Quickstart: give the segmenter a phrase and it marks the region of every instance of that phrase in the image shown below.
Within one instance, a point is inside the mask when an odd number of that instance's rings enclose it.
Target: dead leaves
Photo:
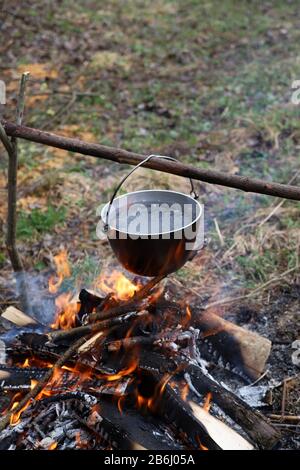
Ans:
[[[114,70],[121,69],[126,72],[130,71],[131,65],[131,61],[129,56],[123,56],[115,52],[106,50],[106,51],[97,52],[92,58],[90,65],[93,70]]]
[[[92,142],[96,139],[95,138],[93,133],[87,130],[81,128],[79,125],[74,124],[72,125],[68,125],[60,126],[57,132],[61,135],[68,137],[81,139],[87,141]]]
[[[35,79],[56,79],[58,76],[58,72],[53,66],[53,64],[47,63],[33,63],[31,64],[22,64],[18,66],[15,72],[18,76],[18,78],[21,74],[25,72],[29,72],[31,77]]]

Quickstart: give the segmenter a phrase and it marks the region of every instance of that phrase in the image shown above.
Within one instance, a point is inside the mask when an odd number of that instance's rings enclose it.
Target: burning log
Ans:
[[[38,380],[43,378],[48,369],[33,367],[24,368],[4,366],[0,366],[0,388],[5,388],[15,386],[30,386],[31,380]]]
[[[23,408],[25,406],[41,392],[53,375],[55,371],[59,370],[65,363],[65,362],[75,354],[76,354],[80,346],[85,342],[85,338],[80,338],[61,356],[53,367],[54,368],[49,369],[42,380],[36,384],[32,390],[21,400],[16,407],[0,419],[0,431],[4,429],[9,423],[12,416],[16,413],[20,412]]]
[[[130,323],[134,320],[144,318],[150,314],[146,311],[142,311],[138,312],[130,312],[124,315],[116,317],[109,318],[106,320],[100,321],[92,324],[74,328],[69,330],[60,330],[51,332],[47,335],[50,341],[54,342],[65,341],[65,340],[70,341],[74,340],[77,338],[102,331],[110,329],[114,327]]]
[[[98,307],[101,311],[104,307],[110,301],[111,297],[110,293],[104,298],[102,298],[90,292],[85,289],[82,289],[79,294],[80,308],[78,313],[77,316],[81,323],[85,316],[90,314],[92,312]]]
[[[6,449],[15,444],[18,440],[16,436],[26,430],[30,429],[30,433],[23,439],[19,445],[26,444],[26,448],[37,448],[52,449],[59,444],[61,449],[75,447],[71,443],[81,432],[82,427],[88,432],[97,443],[97,447],[103,449],[128,449],[136,447],[136,443],[131,441],[126,433],[107,418],[103,416],[97,403],[97,398],[89,394],[76,391],[62,394],[57,394],[42,399],[30,405],[24,412],[22,421],[11,428],[9,428],[2,432],[0,445],[2,449]],[[65,409],[69,412],[60,413]]]
[[[153,335],[149,336],[138,336],[125,338],[118,340],[109,342],[105,344],[106,349],[110,352],[116,352],[121,350],[122,349],[128,349],[132,348],[136,346],[150,346],[154,344],[156,342],[161,340],[161,339],[160,335]]]
[[[122,414],[115,402],[105,399],[101,401],[101,415],[108,420],[127,437],[131,444],[127,449],[140,450],[176,450],[185,448],[180,443],[170,438],[169,434],[161,431],[165,428],[164,419],[161,421],[159,417],[153,420],[150,415],[146,422],[141,414],[137,410],[125,403],[122,407]]]
[[[229,448],[233,450],[247,450],[254,449],[252,445],[236,432],[220,421],[212,416],[201,408],[197,409],[197,405],[193,406],[192,402],[186,403],[168,382],[172,374],[163,374],[157,371],[152,367],[150,376],[154,379],[156,384],[154,393],[147,403],[151,411],[167,420],[173,430],[181,435],[188,446],[192,445],[193,448],[210,449],[224,449]],[[142,376],[142,381],[147,383],[147,377]]]
[[[253,450],[254,446],[236,432],[222,421],[216,418],[203,408],[194,402],[190,401],[188,402],[195,416],[205,427],[210,435],[214,440],[220,446],[222,450]]]
[[[213,313],[205,312],[198,315],[194,315],[192,321],[193,326],[200,329],[204,339],[212,345],[213,349],[219,352],[224,360],[224,362],[228,362],[244,371],[251,380],[257,380],[264,371],[266,363],[270,354],[272,344],[271,341],[254,332],[247,330],[228,321]],[[201,342],[199,346],[201,350]]]
[[[157,384],[156,390],[158,395],[151,399],[152,411],[165,419],[170,425],[174,432],[184,436],[185,445],[192,445],[195,449],[200,448],[204,448],[212,450],[221,450],[221,448],[210,435],[202,422],[197,419],[190,408],[181,398],[166,382],[170,376],[164,376],[151,370],[151,376],[154,377]]]
[[[213,397],[213,401],[232,419],[243,428],[250,438],[262,448],[267,449],[274,447],[280,438],[280,434],[261,413],[253,409],[234,394],[220,385],[210,376],[202,371],[200,367],[193,364],[187,364],[186,361],[179,361],[179,365],[171,359],[154,352],[147,351],[146,353],[141,352],[139,367],[143,370],[153,375],[157,380],[161,380],[165,373],[172,371],[175,373],[179,368],[188,375],[195,389],[199,392],[204,395],[211,393]]]
[[[129,311],[137,311],[141,310],[146,307],[144,304],[146,302],[146,297],[150,294],[152,289],[167,276],[165,275],[159,275],[149,280],[141,289],[136,291],[133,297],[132,297],[127,301],[120,302],[116,305],[103,311],[101,306],[96,312],[89,315],[89,321],[92,322],[100,320],[109,319]]]
[[[164,172],[191,178],[212,184],[216,184],[234,188],[249,192],[265,194],[289,199],[300,200],[300,189],[294,186],[268,182],[261,180],[242,176],[227,174],[212,170],[197,168],[177,162],[156,159],[146,163],[145,167],[150,168]],[[66,150],[122,163],[126,163],[132,165],[136,165],[144,160],[145,156],[117,148],[110,147],[98,144],[89,143],[76,139],[61,136],[40,130],[16,124],[6,121],[1,121],[7,135],[17,138],[20,138],[50,146]]]
[[[203,394],[212,393],[213,399],[216,404],[230,417],[245,430],[251,439],[264,449],[269,449],[273,448],[280,438],[280,434],[261,413],[253,409],[245,402],[236,396],[235,394],[221,386],[208,375],[204,374],[199,367],[191,364],[185,368],[185,373],[189,374],[192,383],[196,390],[197,390]]]

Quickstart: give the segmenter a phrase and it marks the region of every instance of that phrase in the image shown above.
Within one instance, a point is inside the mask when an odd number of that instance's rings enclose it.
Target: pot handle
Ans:
[[[153,158],[160,158],[177,162],[178,160],[174,158],[169,156],[165,156],[161,155],[152,154],[148,156],[144,159],[144,160],[137,164],[128,174],[124,176],[114,191],[114,192],[110,200],[108,208],[106,215],[106,221],[104,227],[104,231],[108,231],[109,226],[108,224],[108,220],[112,204],[119,190],[123,184],[132,173],[148,161]],[[194,199],[198,199],[199,195],[196,193],[193,181],[190,177],[191,190],[190,193],[194,198]]]

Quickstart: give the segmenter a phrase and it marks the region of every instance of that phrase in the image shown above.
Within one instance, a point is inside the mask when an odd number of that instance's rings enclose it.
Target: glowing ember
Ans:
[[[48,450],[55,450],[57,448],[58,444],[57,442],[53,442],[48,448]]]
[[[30,389],[33,390],[37,384],[39,382],[37,380],[33,379],[31,379]]]
[[[200,450],[207,451],[208,451],[208,448],[206,447],[200,442],[199,445]]]
[[[109,275],[101,274],[95,283],[95,287],[101,290],[106,293],[112,293],[116,300],[127,300],[133,297],[135,293],[142,287],[133,283],[122,273],[115,270]]]

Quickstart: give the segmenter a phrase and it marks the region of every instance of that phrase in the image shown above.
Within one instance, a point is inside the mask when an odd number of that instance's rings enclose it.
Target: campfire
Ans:
[[[70,292],[61,292],[63,283],[71,274],[66,251],[62,252],[54,258],[57,273],[49,279],[49,292],[55,311],[53,322],[47,326],[38,315],[31,316],[11,306],[1,315],[8,331],[2,337],[0,376],[1,394],[0,449],[165,449],[170,450],[183,449],[196,450],[273,448],[279,438],[278,432],[264,416],[231,391],[226,381],[238,376],[240,381],[256,381],[263,373],[270,350],[270,341],[229,322],[210,310],[203,311],[185,301],[175,302],[167,279],[160,275],[147,281],[140,277],[130,278],[122,272],[115,270],[100,275],[88,289],[82,289],[77,296]]]

